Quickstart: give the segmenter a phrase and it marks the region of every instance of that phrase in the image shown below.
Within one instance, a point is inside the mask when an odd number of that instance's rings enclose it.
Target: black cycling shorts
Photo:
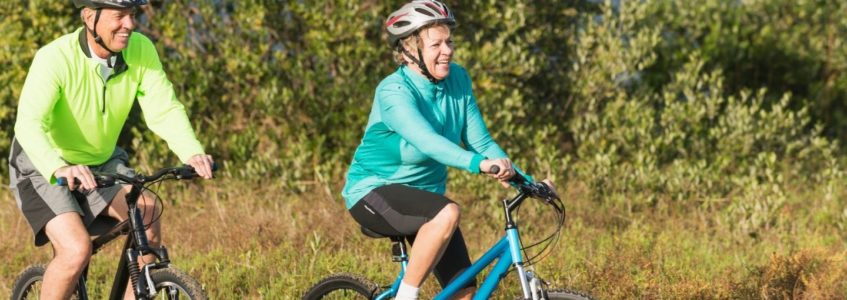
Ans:
[[[374,189],[359,201],[349,210],[354,219],[362,226],[377,233],[387,236],[404,236],[409,243],[413,244],[417,232],[421,226],[433,218],[447,205],[453,202],[442,195],[413,188],[400,184],[393,184]],[[467,248],[461,232],[457,227],[440,260],[434,268],[434,273],[442,288],[471,265]],[[476,286],[475,278],[469,282],[466,287]]]

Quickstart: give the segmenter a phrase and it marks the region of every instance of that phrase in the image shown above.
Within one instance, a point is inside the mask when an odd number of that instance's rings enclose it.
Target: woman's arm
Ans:
[[[445,165],[467,170],[479,174],[479,164],[484,159],[482,155],[466,150],[436,132],[419,111],[415,98],[405,85],[397,83],[381,86],[377,92],[377,99],[382,120],[390,129],[394,131],[425,155]]]

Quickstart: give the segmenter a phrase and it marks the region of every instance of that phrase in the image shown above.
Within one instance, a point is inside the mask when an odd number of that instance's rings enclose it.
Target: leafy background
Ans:
[[[457,48],[454,60],[467,68],[474,81],[474,90],[493,136],[518,164],[537,177],[553,177],[566,197],[570,216],[562,242],[542,269],[552,283],[580,288],[602,298],[841,298],[847,296],[847,202],[844,198],[844,143],[847,138],[847,5],[842,1],[782,0],[704,1],[468,1],[447,1],[460,23],[453,33]],[[165,221],[183,261],[176,263],[201,279],[214,298],[290,298],[331,272],[355,271],[391,279],[392,266],[385,262],[386,244],[358,237],[352,220],[344,216],[342,230],[335,223],[344,212],[339,195],[347,165],[364,129],[375,85],[395,68],[382,28],[383,19],[403,1],[186,1],[154,0],[140,12],[138,31],[154,40],[178,95],[187,108],[200,140],[224,167],[216,182],[166,188],[166,205],[173,205]],[[76,8],[64,1],[25,0],[0,3],[0,149],[8,152],[20,89],[36,49],[81,25]],[[496,199],[508,195],[483,177],[451,171],[450,194],[467,210],[462,222],[470,243],[475,257],[501,229]],[[15,258],[13,264],[0,268],[0,293],[7,293],[16,274],[29,262],[47,260],[49,250],[31,248],[27,228],[9,192],[4,192],[1,252]],[[130,151],[134,165],[143,170],[179,163],[134,111],[125,128],[119,144]],[[545,223],[529,218],[543,236]],[[208,232],[188,223],[221,228]],[[108,261],[94,266],[108,269]]]

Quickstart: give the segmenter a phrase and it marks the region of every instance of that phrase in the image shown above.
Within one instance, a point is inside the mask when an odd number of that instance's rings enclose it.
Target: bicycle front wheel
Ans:
[[[180,299],[203,300],[207,300],[208,298],[200,283],[194,278],[175,268],[166,268],[164,269],[158,269],[151,272],[151,277],[154,283],[155,288],[157,292],[155,299]]]
[[[378,294],[379,288],[373,283],[366,279],[354,274],[348,274],[344,273],[330,276],[322,280],[309,289],[302,298],[305,300],[333,299],[371,299]]]
[[[14,283],[11,295],[11,300],[40,299],[40,294],[43,289],[43,279],[46,268],[44,265],[32,265],[25,269],[17,278]],[[75,291],[71,297],[71,299],[79,299],[78,291]]]

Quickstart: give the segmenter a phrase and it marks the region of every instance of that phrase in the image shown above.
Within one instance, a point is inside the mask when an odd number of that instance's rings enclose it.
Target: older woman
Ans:
[[[473,93],[471,80],[465,69],[452,62],[454,50],[450,29],[456,24],[453,14],[445,4],[431,0],[415,0],[389,15],[385,25],[399,68],[379,84],[363,139],[355,153],[343,192],[347,207],[355,220],[367,229],[387,236],[407,236],[412,246],[409,264],[396,299],[417,299],[418,289],[434,266],[434,272],[442,288],[471,264],[462,232],[458,229],[460,210],[456,203],[444,197],[448,166],[476,173],[498,166],[500,172],[490,175],[508,188],[507,182],[517,171],[502,149],[493,141],[482,118]],[[460,294],[460,298],[469,299],[475,290],[476,282],[471,282]]]

